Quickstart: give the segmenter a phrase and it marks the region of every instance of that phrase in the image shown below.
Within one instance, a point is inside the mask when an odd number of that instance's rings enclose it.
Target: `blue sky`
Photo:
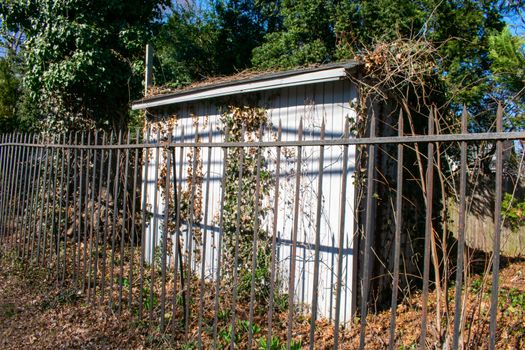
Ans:
[[[525,36],[525,25],[519,16],[520,15],[516,15],[512,16],[507,16],[505,17],[505,21],[509,27],[511,31],[512,34],[516,35]]]

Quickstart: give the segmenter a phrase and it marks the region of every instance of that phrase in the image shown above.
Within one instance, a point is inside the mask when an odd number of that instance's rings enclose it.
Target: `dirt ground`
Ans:
[[[72,289],[65,288],[57,289],[54,279],[49,278],[47,269],[30,268],[15,259],[0,259],[0,349],[196,349],[195,341],[184,345],[171,343],[154,328],[150,328],[143,322],[139,322],[125,309],[120,315],[106,307],[91,304],[85,296]],[[501,270],[497,343],[497,349],[525,349],[525,260],[510,262]],[[490,307],[490,276],[475,276],[469,283],[468,291],[467,324],[468,348],[487,348],[488,318]],[[397,335],[398,349],[415,349],[419,335],[421,322],[421,296],[416,293],[398,306],[397,313]],[[390,314],[389,310],[368,316],[367,323],[367,349],[387,349]],[[320,319],[316,328],[316,349],[330,349],[333,345],[333,325]],[[431,293],[429,299],[428,348],[439,348],[436,334],[435,293]],[[342,349],[357,349],[359,341],[359,327],[356,319],[356,326],[341,331]],[[306,316],[296,322],[297,331],[295,339],[299,340],[302,348],[307,348],[309,324]],[[450,288],[448,298],[453,299],[454,289]],[[449,308],[453,310],[452,300]]]
[[[0,349],[147,349],[147,338],[133,322],[129,314],[124,313],[118,317],[102,307],[88,304],[82,296],[71,290],[57,292],[53,285],[46,277],[46,271],[37,269],[29,271],[18,263],[13,263],[9,266],[4,262],[0,266]]]

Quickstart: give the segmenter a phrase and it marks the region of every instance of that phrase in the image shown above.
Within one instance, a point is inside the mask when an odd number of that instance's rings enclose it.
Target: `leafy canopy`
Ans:
[[[251,67],[251,55],[253,49],[262,43],[265,34],[277,28],[279,21],[277,17],[278,3],[272,1],[256,0],[232,0],[228,1],[212,1],[206,6],[200,7],[195,3],[177,4],[172,5],[172,13],[163,26],[154,41],[158,59],[155,73],[156,83],[163,85],[170,85],[175,87],[188,84],[193,81],[216,75],[228,75],[247,68]]]
[[[522,6],[511,6],[499,0],[424,0],[420,1],[402,0],[283,0],[279,1],[249,0],[226,0],[222,1],[210,1],[207,6],[176,6],[156,42],[162,72],[156,72],[161,81],[172,81],[179,86],[208,76],[227,74],[246,68],[265,69],[288,69],[304,65],[354,58],[364,51],[369,51],[378,43],[388,43],[400,39],[425,40],[437,49],[436,69],[443,82],[442,99],[451,101],[457,105],[464,103],[471,105],[473,114],[478,114],[485,109],[493,91],[494,58],[490,53],[490,37],[502,32],[505,26],[503,15],[517,12]]]
[[[17,77],[14,71],[13,66],[9,59],[2,57],[0,60],[0,130],[4,131],[11,131],[15,128],[17,123],[16,116],[17,102],[20,91],[20,81]]]
[[[161,18],[163,6],[167,5],[167,0],[121,0],[103,1],[69,0],[54,1],[50,0],[12,0],[0,6],[3,24],[10,28],[19,28],[24,32],[26,40],[22,51],[25,63],[24,80],[31,101],[40,107],[40,117],[45,119],[47,126],[59,130],[97,126],[118,128],[125,127],[128,121],[129,100],[139,96],[142,77],[144,43],[151,37],[156,21]]]

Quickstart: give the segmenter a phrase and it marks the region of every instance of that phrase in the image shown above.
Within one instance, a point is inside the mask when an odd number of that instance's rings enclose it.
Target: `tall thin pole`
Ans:
[[[146,47],[145,69],[145,89],[144,96],[147,97],[149,93],[149,89],[152,84],[152,79],[153,57],[153,47],[149,44],[147,44]]]

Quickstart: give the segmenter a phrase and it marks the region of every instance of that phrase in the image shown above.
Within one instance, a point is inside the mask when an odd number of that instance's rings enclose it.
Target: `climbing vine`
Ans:
[[[259,148],[255,147],[234,148],[228,148],[225,176],[223,219],[225,280],[233,282],[235,269],[237,269],[239,297],[243,298],[249,295],[251,288],[252,273],[255,278],[255,294],[259,300],[266,298],[269,292],[270,254],[270,247],[268,234],[261,226],[261,222],[269,209],[265,207],[264,200],[269,193],[271,177],[266,165],[267,161]],[[256,141],[262,139],[264,126],[268,124],[268,117],[265,109],[257,107],[230,107],[220,116],[227,142]],[[256,245],[256,268],[253,272],[252,263],[254,245]],[[239,181],[239,174],[242,163],[242,176]]]

